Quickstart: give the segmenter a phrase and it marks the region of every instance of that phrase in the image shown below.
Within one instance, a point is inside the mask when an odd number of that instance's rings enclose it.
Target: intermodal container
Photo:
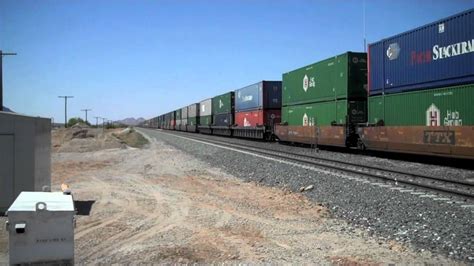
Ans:
[[[281,81],[262,81],[255,84],[239,89],[235,91],[235,111],[237,112],[250,110],[263,109],[277,109],[281,108],[281,99],[282,95],[281,88],[282,84]]]
[[[350,123],[365,123],[367,120],[367,102],[364,100],[353,101],[344,99],[335,101],[322,102],[300,105],[295,105],[282,107],[282,122],[291,126],[326,126],[334,123],[341,124],[345,124],[348,118]]]
[[[366,53],[360,53],[348,52],[283,74],[283,88],[282,95],[283,106],[328,101],[339,99],[362,99],[367,97],[367,58]]]
[[[174,111],[175,113],[175,119],[178,120],[179,119],[180,120],[182,118],[181,113],[181,109],[176,110]]]
[[[213,125],[212,124],[212,115],[208,115],[206,116],[200,116],[200,125],[207,126]]]
[[[384,125],[389,126],[470,126],[474,125],[474,110],[473,106],[474,96],[474,84],[470,84],[443,88],[392,94],[373,96],[369,97],[369,123],[379,123],[382,119]]]
[[[202,117],[203,116],[210,116],[213,114],[212,111],[212,98],[204,100],[199,103],[200,107],[199,115]]]
[[[191,118],[198,117],[199,115],[199,103],[197,103],[189,105],[187,109],[188,111],[188,116],[186,117]]]
[[[195,126],[199,125],[199,121],[200,121],[199,117],[188,117],[187,121],[187,125],[190,126]]]
[[[464,12],[380,41],[369,45],[369,87],[370,95],[385,93],[392,93],[449,86],[474,82],[474,8]]]
[[[217,115],[218,114],[225,114],[232,113],[234,110],[234,95],[235,95],[233,91],[212,98],[212,108],[213,114]]]
[[[170,112],[170,129],[174,129],[176,124],[174,123],[176,122],[175,111],[171,111],[173,112]]]
[[[183,119],[187,119],[188,115],[188,112],[187,107],[183,107],[182,109],[181,107],[181,118]]]
[[[213,116],[213,125],[216,126],[232,126],[234,123],[234,113],[224,113],[220,114],[217,114]]]
[[[261,109],[257,110],[249,111],[235,112],[235,124],[240,127],[248,127],[269,126],[273,126],[273,125],[281,122],[281,110],[275,109]]]

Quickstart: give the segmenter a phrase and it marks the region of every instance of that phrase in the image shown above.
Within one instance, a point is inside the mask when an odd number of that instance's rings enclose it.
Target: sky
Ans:
[[[3,57],[4,91],[4,105],[19,113],[35,116],[50,117],[56,122],[64,122],[64,101],[59,95],[74,95],[68,102],[68,117],[85,117],[81,109],[90,108],[89,119],[96,116],[117,120],[129,117],[151,118],[172,110],[263,80],[280,80],[283,73],[347,51],[364,51],[364,5],[365,9],[365,34],[367,42],[371,43],[474,7],[474,0],[365,0],[313,0],[188,0],[63,0],[0,0],[0,50],[17,53],[17,55]]]

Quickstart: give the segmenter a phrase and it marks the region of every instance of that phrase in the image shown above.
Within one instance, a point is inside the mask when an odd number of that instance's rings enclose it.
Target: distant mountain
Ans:
[[[145,121],[145,119],[141,117],[139,118],[128,118],[121,120],[119,120],[114,122],[119,123],[131,126],[135,126]]]
[[[4,106],[3,107],[3,111],[6,112],[13,112],[11,113],[15,112],[10,109]]]

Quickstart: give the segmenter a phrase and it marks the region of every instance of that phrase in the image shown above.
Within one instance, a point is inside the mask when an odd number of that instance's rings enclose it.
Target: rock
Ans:
[[[304,191],[308,191],[313,189],[315,187],[312,185],[310,185],[306,187],[305,186]]]
[[[300,187],[299,191],[302,192],[305,190],[305,187]]]

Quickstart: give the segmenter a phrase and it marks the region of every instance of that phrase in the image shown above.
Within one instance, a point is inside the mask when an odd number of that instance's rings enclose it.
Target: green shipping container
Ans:
[[[474,84],[411,92],[383,95],[369,97],[369,123],[377,123],[382,119],[385,126],[470,126],[474,125]]]
[[[209,116],[201,116],[200,119],[200,125],[212,125],[212,115],[207,115]]]
[[[187,125],[194,126],[195,126],[199,124],[199,117],[188,117],[187,120]]]
[[[334,121],[338,124],[342,124],[346,123],[346,118],[347,116],[352,123],[365,123],[367,118],[367,102],[363,100],[357,101],[337,100],[339,101],[334,101],[314,103],[309,104],[288,106],[282,107],[282,123],[287,123],[291,126],[324,126],[331,125]]]
[[[181,109],[179,109],[175,111],[175,119],[177,120],[181,120]]]
[[[337,99],[351,99],[349,100],[363,99],[367,97],[367,57],[366,53],[358,53],[348,52],[341,55],[330,58],[283,74],[283,81],[282,102],[283,106],[293,105],[317,102],[330,101]]]
[[[234,92],[232,91],[212,98],[212,106],[213,114],[218,114],[229,113],[233,112],[234,106]]]

